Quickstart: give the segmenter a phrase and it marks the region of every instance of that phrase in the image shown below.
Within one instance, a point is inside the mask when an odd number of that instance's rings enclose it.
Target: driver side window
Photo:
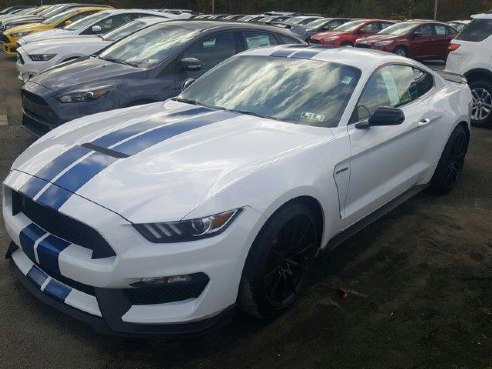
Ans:
[[[355,122],[369,118],[378,107],[386,106],[387,107],[400,107],[413,101],[419,97],[419,94],[415,80],[413,68],[409,66],[399,65],[390,65],[377,70],[369,79],[361,95],[358,103],[354,112],[352,121]]]
[[[206,70],[210,69],[224,60],[236,54],[236,49],[235,36],[233,32],[222,32],[201,40],[197,42],[193,45],[184,53],[183,58],[198,58],[202,63],[202,68]]]

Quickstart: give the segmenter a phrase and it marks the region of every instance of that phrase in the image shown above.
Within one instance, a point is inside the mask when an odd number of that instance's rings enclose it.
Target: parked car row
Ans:
[[[427,36],[423,32],[444,33],[449,44],[448,25],[425,21],[398,22],[381,19],[343,20],[334,30],[308,36],[330,46],[309,44],[292,32],[311,16],[316,27],[324,27],[319,16],[278,13],[264,15],[290,18],[282,27],[254,22],[203,19],[177,20],[167,14],[184,15],[180,11],[130,17],[136,10],[104,9],[70,24],[71,28],[19,38],[17,47],[19,72],[27,82],[22,86],[23,127],[40,138],[15,161],[3,186],[3,212],[7,231],[12,240],[8,254],[21,281],[40,299],[106,333],[151,335],[197,333],[217,325],[237,307],[259,318],[275,318],[291,306],[309,283],[308,276],[318,251],[333,248],[372,221],[425,188],[441,196],[455,189],[461,176],[470,137],[470,123],[486,111],[489,101],[484,83],[468,86],[466,78],[453,73],[437,72],[393,49],[377,52],[376,42],[414,47]],[[452,43],[455,52],[465,51],[470,45],[489,47],[492,15],[477,16]],[[378,39],[364,47],[340,47],[350,39],[354,46],[372,37]],[[118,28],[103,28],[101,21],[123,19]],[[464,65],[457,53],[449,64]],[[87,30],[103,35],[83,34]],[[423,51],[416,59],[429,56]]]

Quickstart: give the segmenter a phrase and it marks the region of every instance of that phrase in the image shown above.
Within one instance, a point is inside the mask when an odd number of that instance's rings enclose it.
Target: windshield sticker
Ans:
[[[307,120],[321,122],[325,121],[326,117],[325,115],[311,112],[304,111],[302,112],[301,113],[301,117]]]
[[[247,43],[248,49],[252,49],[271,45],[270,42],[269,36],[264,35],[262,36],[246,37],[246,41]]]
[[[346,76],[342,79],[341,83],[346,85],[350,85],[351,81],[352,83],[353,77],[351,76]]]
[[[210,48],[215,46],[216,42],[216,38],[212,38],[214,39],[210,39],[203,42],[203,48]]]
[[[382,74],[383,79],[386,86],[390,101],[391,105],[395,106],[399,105],[400,101],[398,90],[394,79],[392,73],[388,70],[383,70],[381,74]]]

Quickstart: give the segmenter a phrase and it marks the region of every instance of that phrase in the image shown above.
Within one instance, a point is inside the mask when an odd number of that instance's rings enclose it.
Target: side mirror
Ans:
[[[195,79],[193,78],[189,78],[185,80],[182,84],[181,89],[182,91],[186,90],[189,86],[195,82]]]
[[[72,22],[71,20],[66,20],[64,23],[65,26],[68,26],[73,23]]]
[[[92,26],[91,29],[92,33],[101,33],[102,31],[102,27],[100,26],[94,25],[96,26]]]
[[[182,58],[180,62],[180,66],[182,71],[198,71],[202,69],[202,64],[200,60],[195,58]]]
[[[358,129],[366,129],[373,126],[387,126],[398,125],[404,122],[405,116],[402,110],[397,108],[385,107],[378,107],[375,111],[369,118],[367,121],[356,123],[355,126]]]
[[[422,37],[422,34],[419,32],[414,32],[412,36],[413,39]]]

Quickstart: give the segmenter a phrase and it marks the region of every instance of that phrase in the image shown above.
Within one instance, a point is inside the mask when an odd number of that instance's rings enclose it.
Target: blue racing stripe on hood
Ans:
[[[103,170],[118,160],[125,160],[125,159],[107,155],[101,152],[93,151],[90,155],[84,158],[72,167],[45,190],[37,200],[40,203],[55,209],[59,209],[71,196],[85,184]],[[114,146],[113,150],[129,155],[134,155],[154,145],[173,137],[191,130],[238,116],[239,114],[225,111],[216,111],[216,112],[184,121],[162,125],[162,121],[158,124],[157,128],[138,135],[119,145]]]
[[[288,58],[299,59],[310,59],[322,52],[321,50],[310,49],[306,49],[295,53]]]
[[[118,152],[128,155],[134,155],[156,144],[183,133],[220,121],[236,117],[239,114],[225,111],[220,111],[215,113],[200,117],[189,121],[179,122],[160,127],[156,129],[135,137],[121,144],[114,146],[113,149]]]
[[[107,134],[93,141],[92,144],[108,148],[113,145],[123,140],[150,129],[185,118],[189,118],[213,111],[204,107],[198,107],[183,111],[177,112],[169,114],[163,117],[161,116],[155,119],[149,121],[137,123]]]

